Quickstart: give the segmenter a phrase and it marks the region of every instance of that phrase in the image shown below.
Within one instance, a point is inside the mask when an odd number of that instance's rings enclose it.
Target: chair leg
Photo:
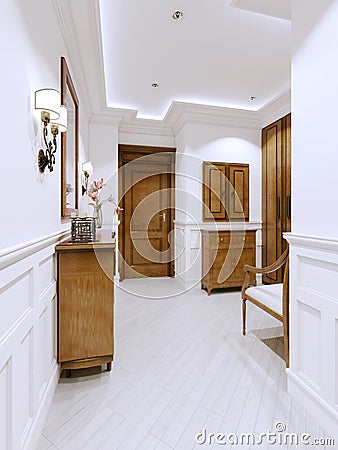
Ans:
[[[243,335],[246,335],[246,301],[244,298],[242,301],[242,331]]]

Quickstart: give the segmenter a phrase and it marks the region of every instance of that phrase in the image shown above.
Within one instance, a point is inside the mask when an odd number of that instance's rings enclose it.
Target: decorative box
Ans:
[[[95,241],[96,237],[96,227],[95,218],[91,217],[86,217],[82,218],[77,216],[76,218],[72,218],[71,235],[73,242],[91,242]]]

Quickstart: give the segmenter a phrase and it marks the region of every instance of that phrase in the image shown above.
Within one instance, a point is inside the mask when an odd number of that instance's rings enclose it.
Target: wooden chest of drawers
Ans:
[[[202,230],[202,268],[201,289],[207,289],[209,296],[212,289],[221,288],[226,288],[241,287],[244,281],[244,265],[248,264],[256,266],[256,231],[214,231]]]

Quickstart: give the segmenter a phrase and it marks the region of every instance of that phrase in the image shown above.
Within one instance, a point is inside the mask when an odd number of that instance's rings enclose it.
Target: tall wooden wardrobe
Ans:
[[[262,131],[262,171],[263,193],[263,242],[262,261],[264,267],[274,262],[282,253],[286,247],[287,243],[282,236],[283,232],[291,231],[291,113],[266,127]],[[282,282],[282,273],[281,270],[277,272],[263,276],[263,282],[268,283]]]

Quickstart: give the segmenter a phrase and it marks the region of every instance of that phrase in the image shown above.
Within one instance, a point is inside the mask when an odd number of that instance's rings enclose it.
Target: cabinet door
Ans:
[[[249,164],[227,164],[226,169],[226,173],[229,183],[227,187],[227,214],[229,219],[249,220]]]
[[[58,357],[58,362],[71,361],[114,354],[114,285],[112,279],[114,271],[114,252],[103,251],[96,255],[94,251],[75,251],[73,252],[60,252],[58,258]]]
[[[225,163],[219,163],[203,162],[203,220],[213,220],[211,219],[225,220],[226,216],[225,207]]]

